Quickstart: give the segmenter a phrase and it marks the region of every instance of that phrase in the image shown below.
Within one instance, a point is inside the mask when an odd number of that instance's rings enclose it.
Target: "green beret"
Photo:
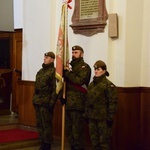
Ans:
[[[55,59],[55,54],[52,52],[49,52],[45,53],[45,56],[48,56],[54,59]]]
[[[99,60],[95,62],[94,67],[95,69],[102,68],[104,70],[106,70],[105,75],[108,76],[109,76],[109,72],[107,71],[107,67],[105,63],[101,60]]]
[[[95,68],[102,68],[100,67],[106,68],[103,70],[107,70],[107,69],[106,65],[103,61],[99,60],[95,62],[94,67]]]
[[[106,70],[105,74],[107,75],[105,76],[109,76],[109,72],[107,70],[107,66],[106,65],[103,61],[99,60],[95,62],[94,67],[96,69],[101,68],[102,70]]]
[[[83,52],[84,52],[83,48],[77,45],[76,45],[72,47],[72,50],[79,50]]]

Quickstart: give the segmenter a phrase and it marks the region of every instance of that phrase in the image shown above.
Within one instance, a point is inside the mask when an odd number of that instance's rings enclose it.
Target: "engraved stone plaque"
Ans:
[[[100,32],[104,32],[104,29],[107,23],[106,22],[108,18],[108,16],[105,4],[105,0],[75,0],[75,6],[74,11],[72,17],[72,25],[69,26],[73,29],[73,30],[75,34],[81,34],[87,36],[91,36],[95,34]]]

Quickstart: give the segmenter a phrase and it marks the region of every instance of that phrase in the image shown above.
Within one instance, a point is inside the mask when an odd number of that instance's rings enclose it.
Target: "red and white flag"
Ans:
[[[56,93],[58,94],[61,88],[62,88],[63,82],[63,70],[65,66],[66,68],[69,64],[69,57],[68,40],[68,21],[67,23],[68,17],[68,2],[62,5],[61,20],[59,28],[58,39],[57,43],[56,60],[56,76],[57,80],[56,85],[57,83],[56,88]]]

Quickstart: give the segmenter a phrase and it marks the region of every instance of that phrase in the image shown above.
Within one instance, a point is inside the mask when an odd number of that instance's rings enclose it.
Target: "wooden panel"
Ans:
[[[3,46],[1,48],[3,49],[1,49],[5,54],[6,56],[6,52],[3,51],[7,51],[7,54],[11,56],[9,58],[5,56],[7,61],[8,62],[3,63],[6,65],[1,65],[0,69],[7,69],[11,71],[11,75],[10,75],[9,80],[8,77],[5,77],[8,79],[3,79],[6,80],[7,80],[6,86],[3,87],[0,92],[0,98],[2,95],[3,99],[2,97],[2,103],[0,102],[1,103],[0,110],[0,114],[2,115],[6,115],[10,114],[10,104],[12,89],[12,62],[11,51],[12,53],[12,33],[4,32],[0,32],[0,40],[2,40]],[[4,98],[4,102],[3,100]]]
[[[53,124],[53,135],[58,138],[62,137],[61,136],[62,124],[62,114],[61,116],[62,112],[62,107],[59,100],[58,102],[57,100],[54,111]]]
[[[30,126],[36,126],[36,120],[35,111],[32,102],[32,100],[34,92],[34,82],[28,81],[20,81],[18,82],[17,91],[17,99],[19,106],[18,104],[19,116],[19,124]],[[61,136],[61,126],[62,118],[61,114],[62,108],[61,109],[62,105],[61,107],[60,101],[57,101],[55,107],[54,111],[53,124],[53,134],[56,138],[60,138]]]
[[[150,88],[139,88],[141,87],[133,88],[118,88],[119,99],[118,104],[118,108],[117,112],[115,116],[115,120],[113,132],[112,145],[112,150],[135,150],[139,149],[146,150],[150,147],[149,141],[150,137],[150,128],[149,130],[150,122],[150,111],[149,113],[150,103],[149,101],[150,97]],[[35,112],[34,108],[32,104],[32,100],[34,89],[34,82],[26,81],[19,81],[19,84],[17,88],[17,98],[19,102],[19,123],[25,125],[31,126],[35,126],[36,123]],[[61,138],[61,128],[62,122],[61,124],[62,119],[61,112],[62,107],[59,101],[57,101],[55,106],[53,122],[53,133],[54,137]],[[88,131],[88,127],[89,126],[85,125],[86,133],[86,144],[91,145],[90,137]]]
[[[12,106],[11,111],[13,111],[17,113],[18,113],[18,101],[16,99],[16,88],[19,77],[20,79],[21,74],[19,74],[13,70],[16,69],[20,71],[22,70],[22,29],[17,29],[13,32],[0,32],[0,39],[8,39],[10,42],[10,47],[9,45],[10,53],[10,68],[8,68],[12,70],[12,81],[10,86],[12,87]]]
[[[149,150],[150,148],[150,141],[149,143],[150,135],[150,88],[141,88],[141,103],[140,107],[141,111],[140,120],[140,139],[141,143],[140,141],[141,149],[144,150]]]
[[[12,64],[13,75],[12,88],[13,86],[12,93],[12,111],[18,114],[18,103],[19,103],[16,98],[17,90],[16,92],[18,81],[18,79],[19,81],[21,77],[22,65],[22,30],[15,30],[14,34],[13,35],[13,45],[12,60],[13,60],[12,62],[13,66]],[[16,72],[19,71],[21,72]],[[16,70],[18,71],[15,71]]]
[[[19,83],[17,87],[17,101],[19,102],[18,105],[19,119],[19,123],[25,125],[31,126],[35,126],[36,120],[35,116],[35,112],[34,108],[32,104],[32,99],[34,91],[34,82],[19,81]]]
[[[118,88],[119,99],[118,104],[118,109],[115,117],[115,121],[114,128],[112,144],[113,146],[113,150],[137,150],[139,147],[139,140],[140,134],[139,132],[140,128],[139,124],[140,108],[140,88]]]
[[[11,93],[12,89],[11,85],[12,79],[12,71],[9,69],[0,69],[0,115],[9,115],[10,113],[10,105]]]

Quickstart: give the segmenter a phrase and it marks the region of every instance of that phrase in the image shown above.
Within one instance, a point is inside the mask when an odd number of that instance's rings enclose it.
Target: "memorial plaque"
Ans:
[[[81,34],[87,36],[91,36],[95,34],[100,32],[104,32],[104,29],[107,23],[106,22],[108,18],[108,16],[105,4],[105,0],[75,0],[75,5],[74,12],[72,16],[72,25],[69,26],[73,29],[75,34]]]
[[[81,0],[80,3],[80,9],[81,7],[80,12],[80,19],[87,19],[98,18],[98,0],[93,0],[91,3],[91,0]]]

